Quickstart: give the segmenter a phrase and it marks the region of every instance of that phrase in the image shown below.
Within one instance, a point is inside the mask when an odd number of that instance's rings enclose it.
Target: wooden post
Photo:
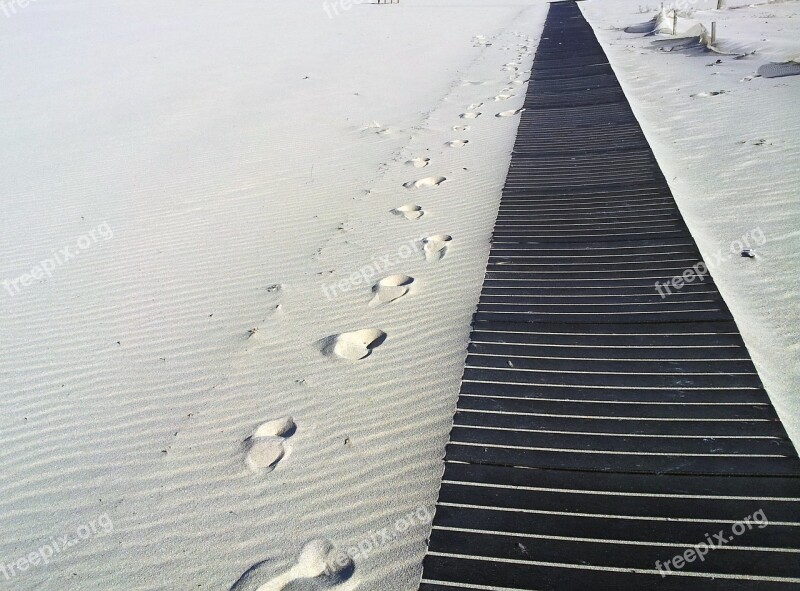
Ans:
[[[716,21],[712,22],[711,31],[711,38],[710,45],[714,46],[716,39]]]
[[[673,36],[677,36],[677,19],[678,21],[677,9],[673,9]]]
[[[720,10],[722,8],[723,0],[717,0],[717,10]]]

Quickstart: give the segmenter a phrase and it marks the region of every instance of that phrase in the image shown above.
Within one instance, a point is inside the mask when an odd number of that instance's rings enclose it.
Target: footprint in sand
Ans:
[[[460,148],[466,146],[469,142],[469,140],[453,140],[445,143],[445,146],[446,145],[453,148]]]
[[[453,131],[461,132],[465,132],[470,130],[472,126],[466,125],[457,125],[452,127]]]
[[[691,95],[689,96],[691,97],[704,98],[715,96],[717,96],[721,94],[725,94],[726,92],[725,90],[722,90],[718,91],[713,91],[703,92]]]
[[[521,109],[510,110],[504,111],[496,114],[496,117],[509,117],[514,116],[520,113],[526,109],[523,108],[519,108]]]
[[[430,187],[434,187],[439,185],[447,180],[446,177],[438,176],[432,176],[413,181],[409,181],[403,184],[404,187],[408,189],[413,189]]]
[[[296,426],[292,417],[287,416],[263,423],[244,442],[246,449],[245,463],[251,471],[259,473],[267,473],[272,471],[280,460],[285,456],[287,450],[284,442],[295,432]]]
[[[383,304],[387,304],[400,298],[408,293],[411,285],[414,281],[412,277],[402,274],[395,274],[386,277],[377,282],[373,287],[374,296],[369,305],[374,307]]]
[[[483,113],[474,111],[470,111],[468,112],[462,113],[458,116],[463,119],[475,119],[479,117],[479,116]]]
[[[441,260],[446,254],[449,245],[452,241],[451,235],[441,234],[425,237],[423,241],[425,257],[428,262],[435,262]]]
[[[249,569],[235,582],[229,591],[314,591],[332,588],[341,585],[354,575],[355,565],[351,557],[346,553],[337,549],[333,543],[326,539],[315,539],[304,545],[295,565],[283,573],[276,575],[272,562],[268,560],[255,564]]]
[[[327,356],[335,356],[350,360],[360,360],[370,355],[373,349],[381,345],[387,337],[386,333],[378,329],[371,328],[330,336],[325,338],[318,342],[321,352]]]
[[[483,106],[483,102],[478,102],[480,103],[473,103],[471,104],[467,107],[467,111],[474,111]]]
[[[494,97],[495,102],[496,101],[500,101],[507,100],[516,96],[517,95],[515,95],[511,93],[500,93]]]
[[[426,166],[430,163],[430,158],[422,157],[417,157],[406,162],[406,165],[412,166],[416,168],[421,168]]]
[[[404,205],[391,210],[390,210],[392,214],[404,217],[408,220],[414,221],[418,219],[424,215],[424,211],[421,206],[415,205]]]

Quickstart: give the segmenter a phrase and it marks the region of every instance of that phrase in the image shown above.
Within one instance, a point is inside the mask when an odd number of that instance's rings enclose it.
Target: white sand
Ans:
[[[659,11],[658,2],[638,6],[627,0],[591,0],[580,5],[604,47],[672,189],[679,206],[744,337],[765,386],[796,446],[800,444],[800,276],[797,265],[800,258],[800,168],[797,160],[800,149],[800,76],[769,79],[754,76],[762,63],[796,60],[800,55],[800,3],[793,1],[750,5],[743,0],[726,0],[724,10],[709,9],[717,0],[686,1],[680,14],[678,33],[699,22],[710,32],[712,21],[717,21],[717,49],[723,53],[752,54],[743,59],[713,53],[691,54],[655,50],[653,43],[671,36],[646,37],[621,32],[625,27],[647,21]],[[757,256],[753,259],[740,257],[741,243],[749,241]]]
[[[228,589],[252,566],[266,560],[236,587],[273,589],[331,565],[331,543],[345,549],[371,539],[379,547],[354,556],[355,572],[343,585],[371,591],[416,589],[446,441],[459,386],[470,322],[483,276],[489,238],[519,118],[494,115],[519,108],[547,4],[403,0],[399,6],[356,5],[329,19],[320,2],[37,0],[0,19],[0,101],[4,140],[0,145],[0,280],[10,282],[0,290],[2,411],[0,415],[0,565],[24,564],[7,579],[0,571],[0,589],[151,590]],[[82,540],[31,566],[19,560],[65,536]],[[388,540],[375,534],[405,516],[409,530]],[[294,431],[260,424],[292,416]],[[352,286],[346,278],[363,270],[375,278]],[[67,246],[74,258],[46,260]]]
[[[0,379],[2,383],[0,513],[0,589],[277,589],[322,572],[341,589],[415,590],[464,359],[469,323],[482,280],[489,236],[510,154],[529,65],[548,5],[406,1],[392,6],[328,4],[329,18],[320,2],[37,0],[0,19],[2,138],[0,145],[0,279],[11,287],[0,287]],[[800,118],[795,107],[800,78],[750,79],[761,63],[798,58],[798,2],[681,16],[706,25],[718,20],[719,51],[757,54],[747,59],[654,52],[651,41],[617,29],[648,20],[659,8],[654,2],[642,15],[628,0],[589,1],[580,5],[594,24],[707,260],[728,254],[732,242],[764,233],[755,260],[726,255],[711,269],[744,334],[763,380],[791,434],[800,441],[797,277]],[[49,546],[53,556],[4,577],[8,565]],[[362,544],[351,565],[336,552]],[[43,260],[36,279],[22,277]],[[79,542],[61,550],[63,536]]]

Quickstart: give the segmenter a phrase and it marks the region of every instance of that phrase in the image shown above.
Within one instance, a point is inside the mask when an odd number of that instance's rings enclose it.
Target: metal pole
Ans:
[[[673,36],[677,35],[676,30],[677,32],[677,22],[678,18],[676,9],[673,9]]]
[[[711,40],[710,44],[714,46],[716,39],[716,22],[712,22],[711,35]]]

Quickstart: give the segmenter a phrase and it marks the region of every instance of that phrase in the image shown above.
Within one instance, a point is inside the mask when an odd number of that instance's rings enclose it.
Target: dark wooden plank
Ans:
[[[696,403],[749,403],[770,404],[769,399],[763,389],[708,389],[686,390],[677,389],[615,388],[543,386],[539,385],[518,384],[487,383],[464,381],[461,390],[462,395],[478,395],[494,397],[504,397],[560,400],[626,402]]]
[[[652,374],[720,374],[746,376],[757,376],[755,369],[750,359],[727,360],[711,359],[694,360],[688,359],[671,360],[667,359],[644,359],[638,358],[606,359],[601,352],[595,351],[595,358],[583,357],[580,361],[580,372],[635,374],[647,373]],[[530,356],[512,356],[497,354],[472,353],[467,356],[466,363],[468,367],[479,368],[513,370],[532,370],[574,372],[576,368],[576,360],[572,358],[558,358],[551,355],[542,357]]]
[[[736,575],[729,578],[716,577],[660,576],[654,565],[651,571],[646,572],[614,571],[586,568],[578,564],[560,566],[525,564],[451,557],[430,554],[425,558],[423,580],[432,581],[452,581],[463,584],[488,585],[509,589],[540,591],[619,591],[623,589],[658,591],[798,591],[798,581],[769,581],[746,579]]]
[[[632,532],[617,528],[614,539],[629,540],[656,540],[667,542],[670,538],[656,538],[646,529],[652,525],[672,526],[665,531],[674,532],[687,530],[695,533],[689,538],[675,537],[670,541],[683,543],[703,540],[705,536],[697,534],[704,527],[704,534],[724,528],[730,532],[732,524],[750,517],[751,529],[745,525],[744,532],[756,538],[737,540],[742,545],[761,545],[775,548],[775,538],[769,537],[769,531],[757,536],[755,532],[773,527],[782,528],[782,539],[788,548],[797,549],[800,542],[796,502],[742,498],[744,499],[639,496],[553,490],[515,490],[446,482],[442,486],[439,504],[461,509],[472,507],[484,510],[516,514],[524,531],[538,531],[538,525],[527,522],[539,515],[550,515],[553,535],[585,537],[582,530],[558,529],[558,515],[568,515],[585,521],[590,520],[612,521],[618,518],[637,522],[628,526],[638,525],[644,531]],[[611,533],[594,524],[593,537],[610,537]],[[457,527],[456,522],[448,522],[449,527]],[[584,478],[595,477],[584,473]],[[435,524],[443,524],[438,518]],[[652,531],[663,532],[663,528]],[[668,479],[675,476],[661,476]]]
[[[761,387],[761,383],[757,375],[750,374],[740,375],[676,373],[646,374],[611,373],[586,373],[576,364],[573,373],[555,372],[508,370],[466,367],[463,375],[463,379],[507,383],[523,383],[547,385],[662,388],[730,388]]]
[[[530,414],[514,414],[505,412],[463,409],[463,407],[456,412],[455,418],[458,424],[471,424],[522,429],[527,428],[541,430],[594,433],[677,436],[752,436],[785,437],[785,432],[779,420],[751,420],[737,419],[722,421],[716,418],[710,419],[700,419],[668,420],[632,418],[624,419],[611,417],[607,418],[588,417],[583,415],[573,416],[554,413],[536,415]]]
[[[433,529],[430,540],[430,551],[451,554],[472,555],[477,549],[478,555],[495,559],[506,559],[549,563],[558,562],[565,556],[574,556],[577,564],[625,569],[651,569],[658,562],[664,563],[702,543],[703,560],[695,559],[685,564],[680,572],[684,573],[711,572],[720,574],[771,577],[790,577],[800,581],[800,562],[795,554],[760,549],[746,552],[753,560],[742,560],[743,552],[724,547],[712,549],[704,537],[685,546],[660,546],[554,539],[541,537],[533,538],[512,534],[504,535]]]
[[[685,496],[651,495],[631,493],[624,495],[588,490],[585,481],[594,479],[595,475],[583,474],[584,481],[577,490],[541,487],[527,490],[486,486],[478,484],[444,481],[438,503],[460,507],[472,506],[512,512],[516,510],[519,518],[524,521],[524,513],[549,514],[554,518],[561,514],[609,520],[619,517],[637,521],[640,527],[645,527],[648,522],[683,526],[687,523],[704,526],[707,534],[711,528],[715,532],[724,527],[730,531],[732,524],[750,517],[752,527],[745,526],[745,533],[755,535],[756,530],[782,527],[786,547],[797,549],[800,545],[800,517],[797,512],[797,501],[791,501],[744,497],[739,499],[727,497],[709,498]],[[654,539],[644,532],[632,532],[628,534],[618,529],[619,539],[643,540]],[[757,537],[765,547],[775,547],[768,531]],[[694,536],[688,539],[676,538],[675,542],[701,541],[705,536]],[[562,529],[558,535],[578,535],[576,530]],[[594,531],[596,536],[609,536],[599,529]],[[752,538],[748,544],[741,540],[742,545],[758,545]],[[662,480],[677,476],[661,476]]]
[[[462,426],[457,422],[451,431],[450,440],[454,442],[545,448],[594,451],[601,450],[624,452],[661,453],[669,454],[748,455],[777,455],[790,456],[794,454],[794,448],[789,440],[776,438],[766,439],[746,439],[715,437],[693,438],[665,438],[659,435],[645,436],[610,436],[605,434],[559,433],[531,430],[510,430],[506,428],[494,428],[483,426]]]
[[[588,511],[572,515],[559,511],[548,512],[543,510],[528,518],[514,509],[482,508],[456,504],[440,504],[436,509],[436,526],[548,536],[572,537],[649,542],[696,544],[722,531],[728,540],[726,546],[746,546],[800,550],[800,539],[797,525],[778,525],[771,523],[765,527],[755,525],[742,536],[730,536],[730,515],[741,515],[740,519],[757,514],[757,519],[762,523],[760,510],[770,522],[770,515],[776,514],[771,507],[765,509],[758,501],[737,501],[717,500],[718,513],[725,515],[725,519],[716,522],[711,518],[694,521],[689,517],[653,519],[639,519],[604,513],[593,515]],[[650,499],[650,505],[657,501]]]
[[[470,445],[451,441],[447,446],[445,459],[451,461],[506,466],[513,466],[594,472],[625,472],[671,474],[692,474],[788,476],[797,474],[797,457],[749,457],[741,455],[694,456],[683,454],[656,455],[648,454],[607,453],[603,451],[588,453],[580,451],[554,451],[547,449],[525,449],[506,446]]]
[[[571,360],[589,358],[616,359],[625,360],[633,359],[646,360],[672,359],[701,360],[732,359],[747,360],[747,367],[753,367],[746,349],[740,346],[718,347],[693,347],[665,346],[657,348],[585,346],[550,346],[539,344],[511,344],[496,342],[472,341],[468,348],[469,352],[478,354],[507,355],[519,357],[545,357],[550,358],[559,357]],[[480,335],[473,332],[473,339]]]
[[[768,478],[755,478],[744,476],[730,477],[673,475],[669,476],[619,473],[593,474],[590,479],[584,473],[551,470],[529,469],[519,470],[496,466],[449,463],[445,465],[444,479],[515,486],[536,486],[551,489],[602,491],[617,493],[714,497],[755,498],[791,498],[796,506],[800,501],[800,477],[787,478],[774,477]],[[661,505],[655,505],[650,508],[652,514],[660,510]],[[794,518],[787,521],[799,521],[800,515],[795,509]]]
[[[777,415],[770,404],[727,404],[723,403],[693,404],[620,403],[553,400],[529,398],[490,397],[470,395],[459,397],[458,410],[469,409],[518,413],[627,418],[654,419],[753,420],[777,420]]]

